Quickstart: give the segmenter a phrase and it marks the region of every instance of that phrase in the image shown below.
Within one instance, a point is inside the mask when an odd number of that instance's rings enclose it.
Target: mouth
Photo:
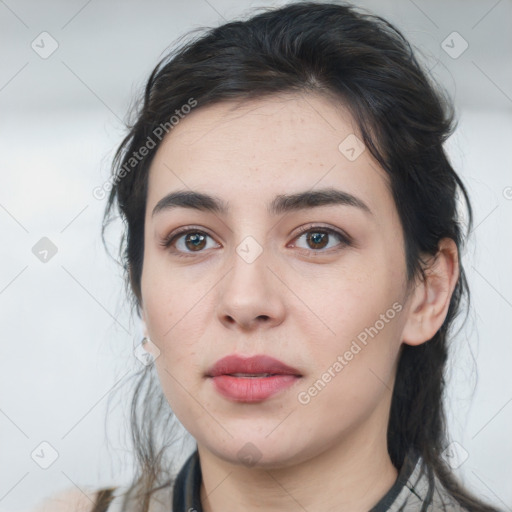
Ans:
[[[264,355],[253,356],[246,358],[236,355],[231,355],[217,361],[208,371],[206,375],[212,382],[215,390],[225,398],[237,402],[260,402],[289,388],[302,377],[299,371],[274,358]]]
[[[277,375],[294,375],[300,377],[301,375],[298,370],[270,356],[264,355],[259,355],[248,357],[244,357],[234,354],[225,357],[217,361],[207,372],[207,377],[216,377],[222,375],[229,375],[237,377],[252,377],[256,378],[267,377]]]
[[[266,373],[262,374],[249,374],[241,373],[238,373],[234,374],[228,374],[235,377],[258,378],[265,377],[270,377],[274,375],[279,375],[277,374]]]

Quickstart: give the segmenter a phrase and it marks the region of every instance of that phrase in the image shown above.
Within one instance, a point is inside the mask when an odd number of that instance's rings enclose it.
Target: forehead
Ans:
[[[340,103],[318,95],[287,94],[242,102],[224,102],[199,108],[182,118],[162,142],[151,165],[148,188],[148,210],[168,191],[191,189],[223,196],[229,204],[259,202],[265,197],[270,201],[276,194],[287,194],[316,188],[335,187],[358,196],[367,204],[372,204],[377,212],[393,206],[387,175],[379,166],[367,150],[361,145],[358,129],[347,109]]]

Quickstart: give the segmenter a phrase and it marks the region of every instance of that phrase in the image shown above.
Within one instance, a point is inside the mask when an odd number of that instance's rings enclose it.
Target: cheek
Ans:
[[[322,310],[335,334],[331,333],[314,339],[304,331],[308,343],[309,351],[308,359],[312,362],[311,371],[297,395],[297,400],[310,420],[318,424],[318,428],[322,428],[322,421],[326,421],[335,431],[343,426],[347,428],[360,421],[373,411],[384,398],[390,398],[400,346],[400,333],[402,320],[399,314],[400,304],[396,302],[392,304],[384,300],[378,301],[374,299],[372,303],[364,302],[359,309],[350,307],[345,303],[341,312],[334,312],[328,319],[326,310]],[[317,421],[313,418],[324,418]]]
[[[369,362],[368,354],[360,353],[337,374],[326,384],[322,382],[322,374],[300,397],[301,414],[305,422],[309,423],[312,430],[320,432],[327,438],[336,437],[341,432],[347,432],[360,426],[381,407],[383,411],[388,411],[392,393],[393,385],[394,366],[392,358],[385,361],[381,360],[376,364]],[[379,417],[378,413],[375,418]]]
[[[183,322],[193,310],[193,306],[200,300],[200,290],[192,283],[187,282],[182,273],[170,268],[164,257],[149,254],[145,260],[141,282],[141,290],[145,320],[152,340],[157,344],[162,344],[173,337],[174,333],[178,330]]]
[[[311,276],[304,271],[294,284],[294,292],[301,301],[297,302],[296,318],[311,329],[315,327],[320,330],[324,339],[336,338],[340,340],[350,339],[356,336],[366,327],[373,325],[380,315],[388,310],[399,295],[390,282],[389,276],[381,273],[379,268],[370,266],[368,262],[360,261],[356,264],[347,264],[319,273],[318,269]],[[298,310],[303,310],[300,315]]]
[[[331,377],[332,382],[337,381],[331,387],[335,387],[347,379],[355,385],[368,379],[379,380],[372,374],[373,370],[385,383],[390,378],[400,345],[400,334],[404,323],[400,313],[404,307],[399,301],[400,297],[399,282],[391,283],[389,276],[376,270],[371,275],[365,270],[350,273],[339,273],[329,279],[304,280],[297,294],[303,297],[309,297],[308,305],[309,311],[305,310],[303,304],[297,304],[298,310],[293,314],[299,324],[299,331],[304,335],[304,350],[308,351],[308,360],[314,362],[314,378],[319,379],[327,370],[337,376],[343,373],[344,377],[336,379]],[[329,380],[330,375],[325,375],[325,380]]]
[[[158,277],[159,272],[147,273],[143,286],[144,312],[148,332],[152,341],[160,351],[160,355],[156,360],[156,367],[161,377],[163,386],[169,398],[178,395],[182,389],[172,377],[183,383],[196,379],[199,374],[203,372],[204,368],[195,367],[200,359],[201,350],[205,348],[202,343],[207,318],[211,313],[209,302],[204,296],[204,288],[187,282],[182,276],[178,278],[172,278],[169,272],[159,274],[168,276],[164,279]]]

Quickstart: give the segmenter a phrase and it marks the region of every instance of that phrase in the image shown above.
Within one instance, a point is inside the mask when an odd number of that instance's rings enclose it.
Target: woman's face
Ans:
[[[150,168],[145,225],[144,256],[142,279],[142,311],[148,335],[161,352],[155,363],[164,394],[175,414],[201,447],[227,461],[257,463],[267,467],[295,464],[337,447],[385,441],[394,374],[408,310],[405,303],[405,253],[400,221],[384,173],[354,136],[355,126],[346,112],[321,96],[288,95],[252,101],[240,107],[231,102],[200,108],[182,119],[160,146]],[[231,355],[272,357],[288,367],[275,366],[260,358],[260,366],[219,365],[217,375],[212,369],[217,361]],[[189,196],[167,198],[178,192]]]

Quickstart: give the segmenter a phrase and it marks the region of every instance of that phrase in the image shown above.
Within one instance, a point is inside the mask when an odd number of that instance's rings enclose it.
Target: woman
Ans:
[[[453,476],[442,399],[451,325],[468,288],[460,257],[464,239],[456,206],[459,192],[465,197],[471,231],[472,209],[464,186],[450,164],[442,147],[453,128],[451,107],[429,80],[400,32],[381,18],[360,13],[350,6],[318,3],[295,3],[208,31],[164,58],[151,74],[135,121],[116,156],[104,230],[116,206],[127,226],[122,252],[133,304],[145,327],[144,349],[154,354],[154,363],[145,366],[132,405],[134,440],[140,471],[130,488],[100,491],[95,510],[158,510],[219,512],[232,510],[387,511],[495,511],[461,486]],[[176,476],[166,451],[155,439],[171,428],[174,413],[198,445]]]

